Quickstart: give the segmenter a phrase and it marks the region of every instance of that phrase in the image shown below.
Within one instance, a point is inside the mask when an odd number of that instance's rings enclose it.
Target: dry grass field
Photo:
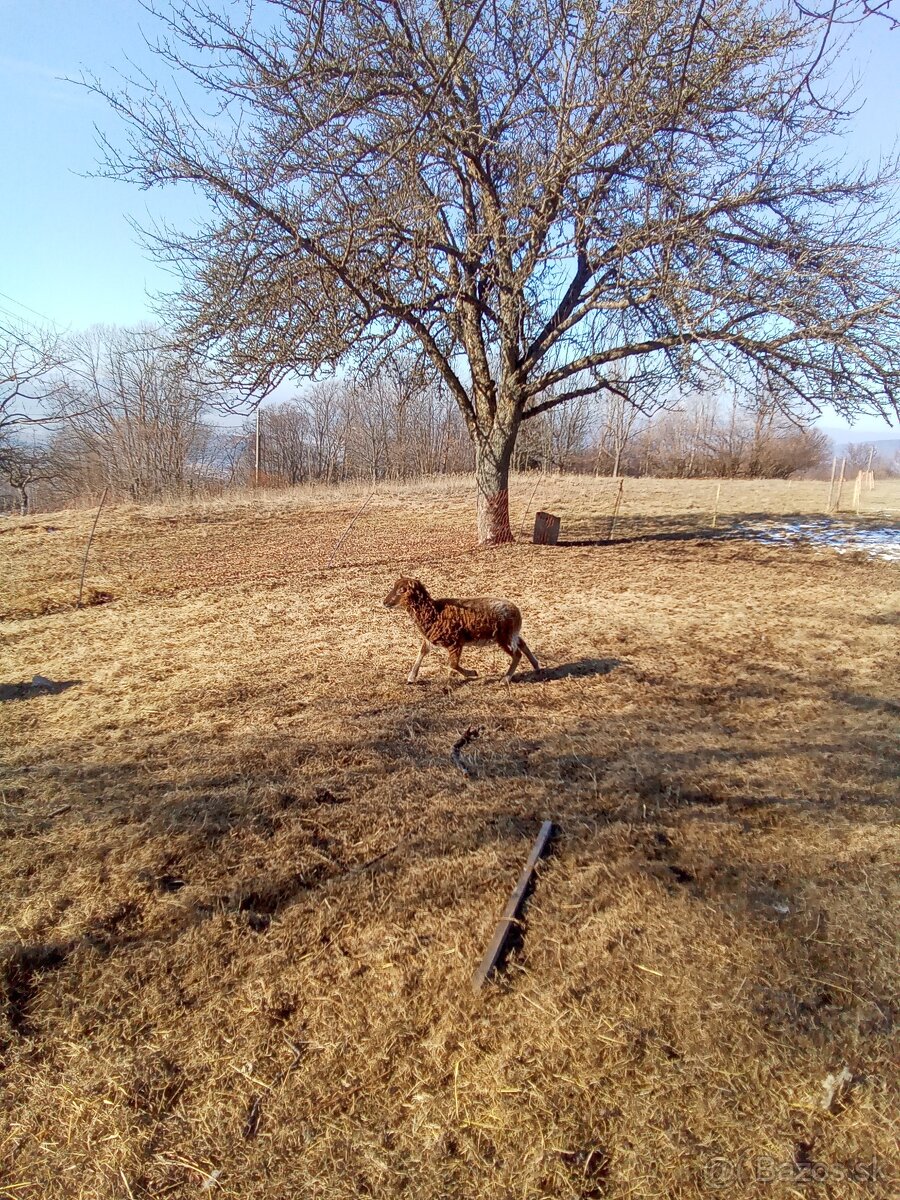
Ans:
[[[537,506],[562,515],[564,546],[474,550],[468,481],[381,489],[335,551],[366,489],[262,494],[195,505],[104,510],[91,554],[86,608],[72,608],[92,513],[71,511],[0,523],[0,1196],[15,1199],[197,1197],[333,1200],[353,1197],[618,1198],[894,1197],[898,1187],[897,989],[898,567],[857,554],[753,544],[728,536],[739,514],[821,513],[828,484],[723,484],[718,537],[707,536],[716,484],[627,480],[613,543],[606,544],[615,489],[609,480],[559,479],[515,481],[513,524],[527,529]],[[503,687],[500,651],[469,651],[464,661],[484,677],[458,683],[430,656],[416,688],[403,683],[417,644],[410,624],[380,603],[398,573],[418,573],[437,595],[507,594],[523,607],[525,635],[545,668]],[[558,825],[507,970],[476,998],[470,980],[542,819]],[[468,780],[448,757],[457,736],[480,725]],[[900,485],[881,483],[863,498],[867,513],[900,509]],[[851,1078],[825,1103],[824,1080],[846,1067]]]

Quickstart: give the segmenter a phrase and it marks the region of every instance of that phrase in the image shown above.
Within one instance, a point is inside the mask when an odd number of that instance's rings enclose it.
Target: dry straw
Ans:
[[[30,616],[70,578],[94,514],[55,514],[52,534],[32,519],[8,522],[2,592],[5,680],[30,679],[36,671],[73,686],[0,703],[0,926],[0,1194],[36,1200],[104,1200],[157,1195],[478,1198],[671,1196],[707,1200],[721,1162],[735,1164],[728,1200],[757,1198],[756,1162],[794,1179],[806,1156],[842,1173],[832,1190],[844,1200],[871,1200],[897,1170],[891,1000],[900,963],[890,923],[898,898],[894,675],[896,568],[887,564],[698,536],[709,522],[709,481],[632,481],[618,528],[632,540],[602,545],[610,518],[603,480],[549,478],[542,500],[585,545],[471,551],[471,479],[380,490],[343,544],[343,563],[324,570],[362,492],[273,493],[195,507],[106,508],[94,542],[111,605]],[[530,644],[552,667],[542,680],[500,686],[501,652],[471,649],[481,679],[449,686],[435,662],[414,689],[403,683],[416,638],[380,601],[400,559],[416,557],[423,579],[439,594],[507,595],[521,605]],[[552,813],[560,836],[526,912],[527,931],[501,977],[474,1000],[469,983],[542,819]],[[822,484],[733,481],[728,504],[733,513],[821,512]],[[487,725],[475,779],[464,779],[449,757],[461,729]],[[853,1079],[822,1106],[823,1086],[846,1065]],[[884,481],[884,504],[898,505],[900,484]]]

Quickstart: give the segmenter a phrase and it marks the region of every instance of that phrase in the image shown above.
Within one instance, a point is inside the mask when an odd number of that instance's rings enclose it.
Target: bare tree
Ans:
[[[36,442],[27,444],[19,440],[9,440],[0,450],[0,468],[9,486],[19,494],[19,511],[21,516],[27,516],[31,510],[31,489],[34,484],[48,481],[54,478],[55,467],[46,445]]]
[[[507,472],[521,425],[596,388],[612,388],[624,363],[633,379],[653,378],[659,389],[695,384],[714,365],[753,393],[761,376],[778,379],[785,412],[896,413],[900,394],[900,289],[895,215],[890,205],[895,163],[869,177],[826,160],[822,140],[841,132],[846,116],[826,85],[828,52],[838,26],[885,7],[840,0],[821,13],[755,0],[491,0],[282,0],[222,8],[202,0],[183,0],[157,14],[165,29],[157,48],[165,69],[191,85],[170,95],[147,78],[116,91],[88,79],[126,123],[127,141],[105,143],[107,172],[147,187],[184,182],[208,195],[211,215],[198,232],[156,231],[155,249],[182,271],[183,284],[170,309],[183,337],[214,361],[224,382],[256,398],[291,372],[301,375],[417,344],[459,406],[474,446],[479,537],[485,542],[510,541]]]
[[[347,454],[348,432],[350,421],[345,387],[336,380],[316,383],[308,391],[305,396],[312,448],[312,472],[315,479],[330,483],[337,483],[343,478]]]
[[[304,406],[296,399],[269,406],[260,415],[260,453],[267,481],[277,480],[289,485],[296,485],[306,481],[310,474],[310,447],[308,415]],[[247,441],[248,450],[253,449],[255,436],[248,427],[244,430]]]
[[[329,482],[345,478],[399,479],[468,468],[468,438],[459,413],[440,383],[407,356],[400,356],[372,374],[317,383],[285,402],[267,406],[261,413],[261,460],[266,481],[291,485],[310,480]],[[251,421],[243,430],[248,447],[255,439]]]
[[[63,425],[54,443],[61,474],[71,482],[106,485],[136,501],[158,499],[167,494],[178,494],[191,489],[192,474],[204,463],[209,431],[204,421],[205,386],[188,371],[186,361],[166,346],[160,330],[147,326],[130,329],[97,327],[71,341],[72,362],[64,375],[64,389],[59,402]]]
[[[870,470],[880,468],[881,464],[877,445],[873,442],[849,443],[845,449],[848,470],[852,475],[861,470]]]
[[[606,399],[602,410],[596,462],[598,472],[603,471],[615,478],[619,476],[626,450],[632,438],[640,413],[638,407],[632,403],[624,392],[610,393]]]
[[[822,431],[807,427],[783,427],[769,443],[766,454],[760,465],[760,477],[787,479],[798,474],[808,473],[822,468],[831,460],[832,450],[830,439]]]
[[[58,397],[61,385],[58,372],[65,358],[58,337],[52,332],[22,328],[11,322],[0,323],[0,445],[12,437],[14,427],[50,419],[54,416],[46,406]]]
[[[752,406],[741,405],[733,394],[722,404],[710,392],[693,397],[678,410],[665,412],[642,428],[636,440],[645,473],[684,478],[713,477],[728,478],[784,478],[820,467],[831,453],[830,442],[824,433],[784,417],[773,404],[759,401]]]

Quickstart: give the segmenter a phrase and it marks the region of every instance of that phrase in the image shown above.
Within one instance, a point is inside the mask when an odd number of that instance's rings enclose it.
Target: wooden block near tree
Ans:
[[[560,527],[560,518],[545,512],[538,512],[536,515],[533,536],[534,544],[557,545]]]

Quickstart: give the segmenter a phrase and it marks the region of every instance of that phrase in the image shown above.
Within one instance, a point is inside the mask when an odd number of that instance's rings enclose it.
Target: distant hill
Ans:
[[[874,445],[880,457],[890,459],[900,450],[900,435],[884,435],[880,433],[862,430],[857,431],[833,428],[821,428],[820,431],[828,436],[837,452],[852,444],[869,444]]]

